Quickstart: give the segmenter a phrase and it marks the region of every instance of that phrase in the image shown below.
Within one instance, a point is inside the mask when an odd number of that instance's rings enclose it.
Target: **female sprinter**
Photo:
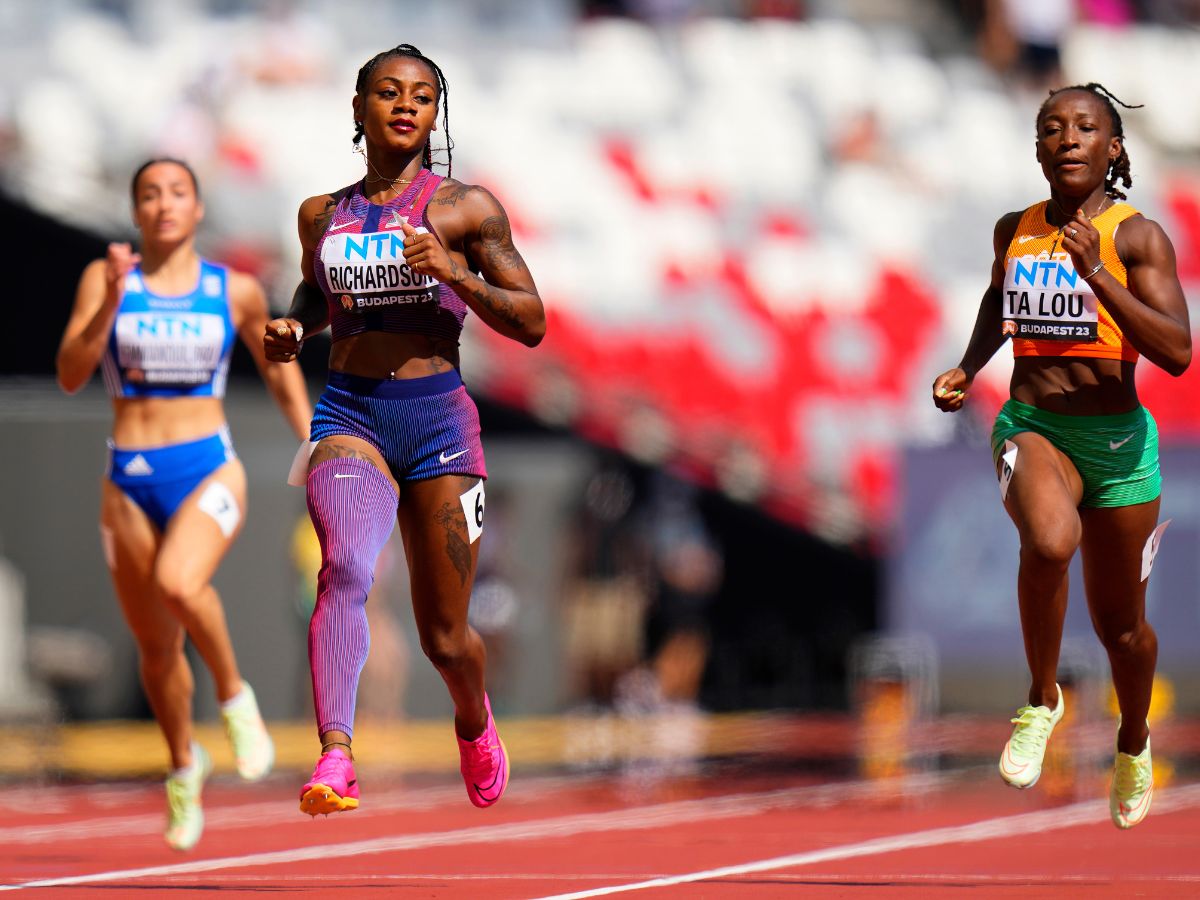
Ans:
[[[1123,201],[1131,180],[1122,123],[1111,94],[1096,83],[1052,91],[1037,115],[1036,155],[1050,188],[1050,199],[1002,217],[995,226],[992,276],[961,364],[936,378],[932,396],[938,408],[952,413],[962,407],[975,375],[1011,334],[1015,359],[1010,393],[993,426],[992,447],[1006,508],[1020,535],[1020,556],[1017,591],[1031,686],[999,765],[1003,780],[1019,788],[1031,787],[1039,777],[1048,738],[1065,711],[1056,675],[1068,590],[1068,563],[1081,547],[1086,594],[1093,625],[1108,654],[1121,714],[1110,794],[1110,815],[1120,829],[1138,824],[1149,810],[1154,786],[1147,719],[1157,655],[1156,635],[1145,618],[1146,580],[1156,543],[1161,484],[1156,423],[1137,398],[1134,371],[1139,354],[1176,377],[1185,371],[1192,359],[1188,311],[1176,271],[1174,250],[1163,229]]]
[[[188,635],[211,672],[240,775],[249,781],[263,777],[273,765],[274,751],[250,686],[240,678],[220,599],[209,582],[241,526],[246,506],[246,475],[232,448],[221,404],[235,331],[246,342],[273,396],[294,431],[302,435],[311,409],[299,367],[266,362],[258,338],[269,316],[263,291],[255,279],[200,258],[193,244],[204,210],[193,171],[182,161],[158,158],[139,167],[132,181],[134,220],[143,237],[140,256],[126,244],[109,244],[107,255],[84,269],[57,357],[58,382],[66,392],[76,392],[100,365],[115,408],[107,475],[103,482],[100,524],[105,555],[123,612],[139,648],[141,681],[170,751],[172,771],[167,780],[169,846],[186,851],[198,841],[204,825],[200,794],[211,767],[209,756],[192,737],[191,704],[194,680],[184,653],[184,636]]]
[[[365,141],[366,176],[355,185],[307,199],[298,212],[303,278],[287,317],[267,323],[264,343],[269,360],[294,360],[302,337],[331,325],[330,380],[314,412],[307,480],[308,507],[322,548],[317,604],[310,623],[309,648],[321,757],[301,793],[300,810],[313,815],[355,808],[360,802],[351,749],[357,683],[369,646],[365,604],[377,555],[398,521],[408,561],[415,617],[422,649],[441,675],[454,704],[461,768],[470,801],[481,808],[497,802],[506,787],[510,767],[484,689],[485,648],[466,620],[484,515],[484,466],[478,414],[459,377],[459,337],[468,308],[493,330],[533,347],[546,331],[543,307],[530,273],[512,241],[507,214],[489,191],[431,173],[430,137],[442,107],[442,125],[448,129],[447,84],[439,67],[410,44],[380,52],[359,70],[353,104],[356,145]]]

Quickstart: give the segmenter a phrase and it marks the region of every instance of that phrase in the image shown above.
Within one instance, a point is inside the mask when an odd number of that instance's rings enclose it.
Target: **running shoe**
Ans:
[[[190,850],[200,839],[204,825],[204,817],[201,801],[203,785],[212,770],[211,758],[198,743],[192,743],[192,763],[184,772],[170,775],[165,782],[168,806],[168,826],[164,836],[168,845],[176,850],[183,851]]]
[[[309,781],[303,786],[300,796],[300,810],[312,816],[355,809],[359,806],[359,790],[351,758],[340,747],[334,747],[320,757]]]
[[[1017,788],[1025,789],[1034,786],[1040,777],[1048,739],[1064,713],[1064,702],[1061,688],[1056,684],[1059,696],[1056,707],[1052,710],[1045,706],[1026,706],[1019,709],[1016,717],[1011,720],[1015,727],[999,761],[999,771],[1004,781]]]
[[[1154,788],[1150,741],[1148,736],[1144,751],[1135,756],[1117,750],[1115,755],[1109,802],[1112,820],[1118,828],[1127,829],[1139,824],[1147,815],[1151,805]]]
[[[234,750],[237,771],[241,778],[248,781],[256,781],[268,774],[273,766],[275,754],[273,742],[264,724],[251,686],[243,681],[241,691],[229,707],[222,707],[221,712],[227,734]]]
[[[460,768],[470,801],[477,807],[483,808],[494,804],[500,799],[506,789],[510,773],[507,752],[496,728],[487,694],[484,698],[487,715],[487,724],[481,736],[469,742],[457,737],[460,755]]]

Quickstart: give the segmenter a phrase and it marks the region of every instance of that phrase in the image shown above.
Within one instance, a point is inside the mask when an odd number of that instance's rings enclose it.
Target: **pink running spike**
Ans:
[[[308,783],[303,786],[300,796],[300,810],[312,816],[357,808],[359,804],[359,791],[352,761],[343,750],[335,747],[321,756]]]
[[[463,776],[469,798],[474,805],[481,808],[491,806],[500,799],[506,789],[510,772],[507,752],[496,728],[487,694],[484,698],[487,722],[483,733],[473,741],[458,740],[461,761],[460,770]]]

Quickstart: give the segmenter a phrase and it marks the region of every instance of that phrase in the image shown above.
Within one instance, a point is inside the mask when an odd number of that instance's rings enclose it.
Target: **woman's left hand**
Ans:
[[[1071,220],[1064,226],[1062,246],[1070,255],[1078,273],[1085,274],[1095,269],[1100,263],[1100,234],[1083,210],[1079,208]]]
[[[443,283],[456,284],[465,277],[466,271],[453,260],[436,236],[423,229],[419,231],[407,222],[402,222],[401,228],[405,236],[403,253],[405,261],[411,269],[419,274],[432,277]]]

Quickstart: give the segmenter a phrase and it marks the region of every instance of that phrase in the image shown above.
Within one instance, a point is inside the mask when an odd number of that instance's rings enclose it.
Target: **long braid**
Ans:
[[[1130,160],[1125,145],[1122,119],[1116,105],[1129,109],[1143,108],[1141,104],[1135,105],[1126,104],[1098,82],[1090,82],[1086,84],[1068,86],[1050,91],[1047,99],[1039,110],[1038,117],[1039,123],[1051,100],[1061,93],[1071,91],[1082,91],[1091,93],[1103,103],[1110,117],[1113,135],[1119,141],[1121,150],[1119,156],[1111,162],[1105,180],[1105,193],[1114,199],[1126,200],[1126,194],[1116,186],[1119,181],[1124,188],[1130,188],[1132,184]]]
[[[438,98],[441,105],[443,129],[446,135],[447,175],[452,175],[452,152],[454,144],[450,134],[448,120],[448,83],[440,67],[411,44],[401,44],[393,48],[378,53],[360,68],[356,81],[356,93],[362,95],[374,71],[384,60],[394,57],[406,57],[419,60],[428,66],[435,75],[438,83]],[[427,141],[423,153],[423,165],[427,168],[433,168],[433,153],[431,141]],[[353,144],[358,145],[363,138],[364,130],[361,121],[356,121]]]

